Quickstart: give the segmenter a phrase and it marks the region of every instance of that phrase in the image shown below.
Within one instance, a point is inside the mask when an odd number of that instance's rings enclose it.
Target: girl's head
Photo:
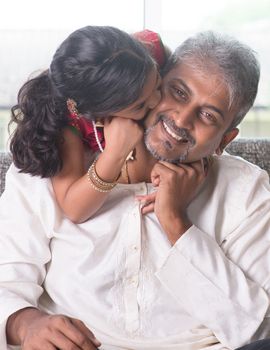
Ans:
[[[50,178],[62,168],[62,162],[59,150],[59,143],[62,139],[62,130],[68,123],[68,116],[67,99],[75,100],[78,112],[87,118],[94,119],[109,116],[120,116],[135,119],[142,119],[147,111],[159,101],[160,95],[157,89],[159,84],[159,76],[155,62],[145,47],[139,42],[126,33],[116,28],[103,26],[87,26],[72,33],[58,48],[53,58],[49,69],[38,76],[26,82],[19,91],[17,104],[12,109],[11,123],[14,122],[18,125],[11,139],[10,147],[15,165],[23,172]]]
[[[150,108],[156,103],[157,98],[156,91],[159,78],[155,63],[143,45],[126,33],[116,28],[103,26],[87,26],[72,33],[60,46],[56,52],[50,65],[49,76],[54,91],[58,99],[63,100],[72,99],[76,102],[79,113],[89,118],[103,117],[114,115],[123,110],[131,108],[130,119],[140,119],[145,115],[143,107],[134,114],[133,107],[136,108],[136,104]]]

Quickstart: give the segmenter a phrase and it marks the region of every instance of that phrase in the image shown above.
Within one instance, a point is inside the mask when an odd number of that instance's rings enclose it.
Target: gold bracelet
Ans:
[[[91,186],[97,191],[102,192],[109,192],[114,188],[117,183],[115,182],[106,182],[101,179],[97,174],[95,164],[96,166],[97,159],[96,159],[89,168],[87,172],[87,176]]]

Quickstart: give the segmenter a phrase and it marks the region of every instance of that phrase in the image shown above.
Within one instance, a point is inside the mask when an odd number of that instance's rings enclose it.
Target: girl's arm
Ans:
[[[85,165],[85,153],[84,146],[80,138],[69,129],[65,129],[63,135],[64,141],[61,147],[61,154],[63,162],[63,168],[57,175],[52,178],[52,182],[56,198],[59,205],[69,219],[75,223],[79,223],[83,222],[95,214],[107,198],[109,192],[99,192],[91,186]],[[95,165],[96,172],[101,179],[106,182],[114,182],[118,178],[127,156],[142,136],[143,132],[137,123],[131,120],[117,117],[119,118],[113,118],[111,122],[107,123],[105,132],[106,146],[103,153],[101,153]]]
[[[52,183],[57,201],[59,205],[67,217],[73,222],[78,223],[85,221],[95,213],[102,205],[108,196],[108,192],[100,192],[94,189],[90,184],[85,165],[85,150],[82,140],[69,129],[65,129],[63,134],[64,142],[61,146],[61,154],[63,162],[63,168],[57,175],[52,178]],[[98,164],[102,167],[102,171],[99,173],[97,169],[97,172],[100,178],[107,182],[113,182],[118,176],[121,170],[123,161],[121,158],[117,163],[115,160],[113,165],[110,158],[105,151],[100,155],[96,165],[96,169],[98,168]]]

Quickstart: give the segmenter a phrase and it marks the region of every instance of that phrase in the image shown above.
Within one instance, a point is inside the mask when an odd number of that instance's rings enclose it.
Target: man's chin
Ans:
[[[165,161],[174,164],[184,163],[188,162],[190,148],[194,147],[195,142],[192,141],[190,137],[190,141],[178,143],[171,139],[163,129],[162,123],[162,118],[165,119],[165,116],[161,115],[155,119],[155,123],[149,127],[146,128],[144,136],[144,142],[147,149],[154,158],[159,161]]]
[[[177,156],[172,154],[169,153],[171,152],[165,152],[158,149],[162,146],[160,144],[159,147],[157,147],[153,146],[149,141],[148,143],[146,139],[145,142],[145,144],[147,149],[154,158],[159,161],[162,161],[174,164],[186,163],[187,161],[187,159],[188,153],[187,153],[180,155],[178,154]]]

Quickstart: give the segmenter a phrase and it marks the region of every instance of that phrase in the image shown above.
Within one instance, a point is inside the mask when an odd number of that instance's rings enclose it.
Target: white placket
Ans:
[[[125,239],[126,251],[125,277],[124,290],[125,319],[126,330],[130,335],[135,334],[139,327],[139,313],[138,296],[139,278],[141,259],[141,238],[142,226],[141,221],[142,219],[140,203],[135,203],[134,207],[128,215],[126,235]],[[145,184],[141,184],[136,191],[137,195],[147,194],[147,188]]]

